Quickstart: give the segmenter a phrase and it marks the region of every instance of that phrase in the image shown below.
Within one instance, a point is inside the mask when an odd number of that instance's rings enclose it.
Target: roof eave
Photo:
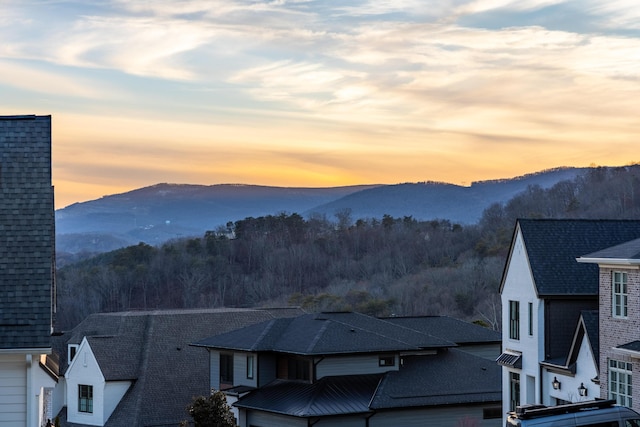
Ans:
[[[601,265],[612,265],[617,266],[622,265],[633,266],[640,267],[640,259],[627,259],[601,258],[579,257],[575,260],[580,263],[589,263]]]

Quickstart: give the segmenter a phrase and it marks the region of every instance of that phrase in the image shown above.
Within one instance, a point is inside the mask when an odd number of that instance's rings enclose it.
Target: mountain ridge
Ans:
[[[472,182],[469,187],[444,182],[426,181],[414,183],[386,184],[369,184],[334,187],[279,187],[245,184],[219,184],[209,185],[160,183],[84,202],[78,202],[56,211],[56,243],[58,251],[71,253],[88,252],[103,252],[138,243],[159,244],[171,239],[190,236],[200,236],[209,230],[216,230],[228,223],[246,218],[287,213],[298,213],[306,217],[316,215],[335,216],[338,212],[348,213],[353,220],[361,218],[381,218],[384,214],[396,217],[410,216],[418,220],[447,219],[457,223],[470,224],[476,223],[484,210],[493,203],[506,201],[532,184],[547,188],[562,180],[573,179],[588,168],[560,167],[511,178]]]

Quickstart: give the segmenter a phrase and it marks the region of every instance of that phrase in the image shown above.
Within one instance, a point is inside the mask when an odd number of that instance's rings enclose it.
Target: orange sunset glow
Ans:
[[[640,8],[633,2],[527,0],[519,1],[395,2],[357,1],[342,3],[299,0],[252,2],[238,0],[130,2],[126,1],[89,2],[61,1],[42,7],[38,1],[4,1],[0,23],[0,104],[3,114],[51,114],[53,118],[53,176],[57,208],[161,182],[200,184],[237,183],[301,187],[323,187],[362,184],[437,181],[466,185],[474,181],[512,177],[558,166],[625,165],[640,160],[637,149],[640,132]]]

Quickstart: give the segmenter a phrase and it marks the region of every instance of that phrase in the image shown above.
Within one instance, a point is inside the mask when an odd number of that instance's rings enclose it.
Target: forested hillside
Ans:
[[[312,310],[354,310],[374,315],[444,314],[463,319],[482,321],[494,328],[499,328],[499,308],[498,287],[516,218],[615,218],[640,219],[640,165],[617,168],[591,168],[575,179],[560,182],[547,190],[534,185],[505,204],[495,204],[485,210],[478,225],[464,226],[446,220],[418,221],[409,216],[368,219],[353,218],[347,209],[332,217],[316,216],[306,219],[296,213],[243,219],[197,238],[175,240],[158,247],[142,244],[107,253],[60,269],[57,274],[58,296],[58,329],[69,329],[90,313],[101,311],[229,306],[279,306],[293,304]]]

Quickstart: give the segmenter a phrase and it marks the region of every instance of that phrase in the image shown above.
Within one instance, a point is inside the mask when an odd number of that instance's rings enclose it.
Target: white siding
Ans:
[[[591,400],[600,397],[600,386],[590,380],[597,376],[598,372],[587,336],[586,335],[582,341],[576,363],[577,370],[575,375],[564,375],[544,370],[543,383],[547,385],[544,389],[549,391],[543,403],[547,405],[552,405],[556,403],[552,398],[560,399],[571,402],[577,402]],[[582,383],[587,389],[587,396],[583,397],[579,395],[578,388]],[[561,384],[560,390],[554,390],[551,384],[555,376]]]
[[[67,418],[69,422],[91,425],[100,426],[104,425],[105,420],[104,415],[104,399],[105,381],[98,364],[85,338],[84,339],[74,359],[68,369],[65,376],[67,384]],[[78,387],[80,384],[85,385],[89,385],[93,387],[93,413],[78,412]]]
[[[379,366],[379,355],[373,355],[354,356],[336,357],[328,357],[320,361],[316,366],[316,370],[317,380],[327,376],[358,375],[362,374],[381,373],[398,370],[399,362],[398,356],[394,356],[395,362],[393,366]]]
[[[24,355],[0,355],[0,427],[13,427],[26,426],[26,410],[27,406],[26,399],[27,380],[26,373],[26,364]]]
[[[518,351],[522,353],[522,369],[516,369],[512,371],[520,374],[520,403],[530,402],[540,403],[539,362],[543,360],[543,344],[544,336],[543,313],[544,305],[537,297],[526,251],[520,231],[518,231],[509,262],[507,266],[504,284],[501,294],[503,331],[502,333],[503,349]],[[509,334],[510,330],[509,317],[509,301],[519,301],[519,317],[520,331],[518,340],[510,339]],[[510,398],[509,369],[503,368],[502,386],[503,392],[503,406],[505,413],[509,410]],[[533,330],[530,336],[528,332],[528,303],[532,303],[533,311]],[[526,376],[533,377],[535,383],[533,387],[527,387]]]
[[[105,384],[104,397],[104,422],[106,422],[117,406],[124,395],[131,385],[131,381],[110,381]]]

